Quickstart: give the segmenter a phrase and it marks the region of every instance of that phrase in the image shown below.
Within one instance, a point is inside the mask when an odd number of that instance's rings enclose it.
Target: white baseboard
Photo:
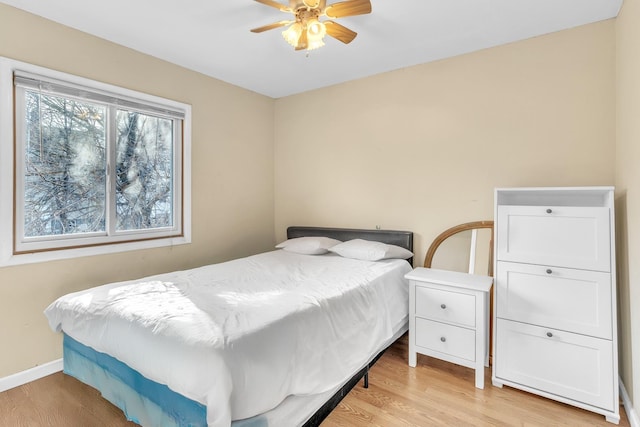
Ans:
[[[63,359],[59,359],[35,367],[0,379],[0,392],[3,392],[49,375],[63,370]]]
[[[629,420],[631,427],[640,427],[640,419],[635,411],[635,410],[621,378],[620,377],[619,382],[621,396],[625,411]]]

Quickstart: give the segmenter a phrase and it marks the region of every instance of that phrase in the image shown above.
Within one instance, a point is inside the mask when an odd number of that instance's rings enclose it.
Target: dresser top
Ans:
[[[405,278],[411,280],[431,283],[473,290],[477,290],[487,292],[489,291],[493,282],[493,278],[489,276],[484,276],[446,270],[442,270],[419,267],[405,275]]]

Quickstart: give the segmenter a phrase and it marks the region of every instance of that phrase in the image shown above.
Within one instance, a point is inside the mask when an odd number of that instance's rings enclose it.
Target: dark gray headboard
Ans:
[[[377,241],[402,247],[413,252],[413,232],[406,231],[382,230],[349,229],[343,228],[318,227],[296,226],[292,226],[287,228],[287,238],[291,238],[311,236],[323,236],[332,238],[343,241],[354,239],[360,239]],[[410,258],[408,263],[412,264],[414,258]]]

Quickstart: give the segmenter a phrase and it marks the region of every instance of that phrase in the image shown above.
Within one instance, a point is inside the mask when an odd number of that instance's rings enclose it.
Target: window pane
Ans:
[[[25,113],[24,218],[24,237],[33,237],[105,231],[105,201],[106,187],[105,164],[105,107],[62,97],[41,94],[37,92],[25,91]]]
[[[116,158],[116,227],[118,231],[168,227],[173,227],[173,196],[172,192],[173,182],[173,120],[132,111],[118,110],[116,120],[117,135]]]

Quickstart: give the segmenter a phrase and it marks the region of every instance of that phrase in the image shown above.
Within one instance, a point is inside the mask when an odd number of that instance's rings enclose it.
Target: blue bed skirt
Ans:
[[[104,353],[100,353],[64,334],[63,347],[64,372],[99,390],[105,398],[123,411],[127,419],[143,426],[182,427],[207,427],[206,416],[207,408],[203,405],[171,390],[166,386],[148,379],[127,365]],[[231,427],[264,427],[268,425],[264,417],[258,416],[246,420],[234,421]]]

